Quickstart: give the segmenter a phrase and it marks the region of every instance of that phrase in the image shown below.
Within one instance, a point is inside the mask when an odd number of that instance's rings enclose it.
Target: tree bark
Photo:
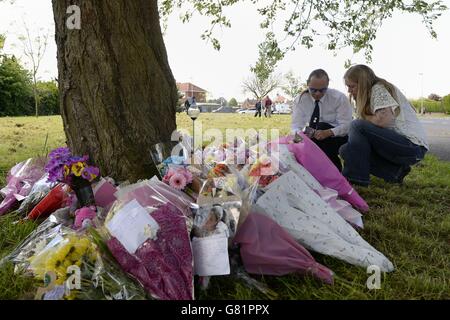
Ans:
[[[92,162],[99,167],[103,176],[110,176],[120,181],[129,180],[133,182],[138,179],[151,177],[156,172],[150,154],[150,148],[153,144],[170,140],[171,133],[176,129],[176,116],[177,90],[175,81],[169,66],[160,26],[157,0],[52,0],[55,20],[61,113],[68,145],[74,154],[89,154]],[[78,5],[81,10],[81,29],[67,29],[65,20],[71,16],[65,12],[70,5]]]

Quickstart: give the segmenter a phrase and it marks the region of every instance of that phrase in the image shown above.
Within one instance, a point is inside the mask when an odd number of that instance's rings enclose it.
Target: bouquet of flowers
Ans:
[[[167,172],[164,176],[162,181],[166,183],[172,187],[178,190],[184,190],[188,184],[192,183],[193,179],[193,175],[192,174],[188,169],[183,166],[173,166],[169,168]]]
[[[31,191],[34,185],[45,173],[43,169],[46,160],[42,158],[31,158],[16,165],[9,171],[7,178],[6,177],[7,184],[4,188],[0,189],[0,199],[5,198],[2,201],[0,200],[0,216],[14,208],[18,201],[25,199]]]
[[[81,178],[91,182],[99,175],[99,168],[87,164],[90,157],[86,155],[82,157],[76,156],[72,156],[69,148],[62,147],[54,150],[49,154],[49,161],[45,168],[49,176],[47,181],[54,182],[62,182],[72,186],[77,178]]]
[[[259,179],[259,185],[262,189],[272,182],[276,180],[280,175],[280,173],[276,171],[273,163],[273,159],[266,157],[260,157],[250,168],[248,174],[249,177],[255,179],[255,178]]]
[[[217,163],[208,173],[208,178],[212,178],[223,177],[230,173],[230,171],[227,165],[223,163]]]
[[[156,299],[167,300],[190,300],[194,298],[192,252],[187,228],[185,215],[170,202],[161,205],[157,208],[143,207],[136,199],[129,201],[123,201],[119,198],[108,212],[104,226],[98,231],[111,252],[124,271],[131,275],[141,283],[149,295]]]
[[[82,157],[72,155],[69,148],[57,148],[50,153],[49,156],[50,160],[45,167],[45,169],[48,174],[48,181],[53,182],[61,182],[70,186],[75,192],[82,207],[94,204],[95,203],[94,196],[92,191],[91,182],[99,176],[99,169],[88,164],[89,156],[86,155]]]
[[[146,295],[141,286],[137,284],[125,274],[109,255],[105,244],[94,230],[89,233],[77,233],[71,229],[60,225],[55,225],[55,217],[51,216],[9,256],[4,259],[15,263],[15,272],[19,272],[33,276],[39,281],[43,281],[42,286],[36,291],[36,299],[52,300],[93,299],[145,299]]]

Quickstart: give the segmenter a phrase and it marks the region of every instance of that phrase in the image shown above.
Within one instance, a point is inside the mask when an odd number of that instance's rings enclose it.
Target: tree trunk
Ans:
[[[74,154],[89,154],[92,162],[99,167],[103,176],[110,176],[120,181],[128,179],[132,182],[142,178],[149,178],[156,172],[150,154],[150,147],[156,143],[170,140],[171,133],[176,129],[176,114],[177,92],[176,84],[169,65],[159,23],[159,14],[156,0],[52,0],[55,19],[61,113],[68,144]],[[81,30],[66,28],[66,19],[71,16],[65,12],[70,5],[78,5],[81,10]]]
[[[33,91],[35,106],[35,113],[36,119],[38,116],[38,101],[37,86],[36,72],[34,72],[33,77]],[[35,70],[34,68],[33,70]]]

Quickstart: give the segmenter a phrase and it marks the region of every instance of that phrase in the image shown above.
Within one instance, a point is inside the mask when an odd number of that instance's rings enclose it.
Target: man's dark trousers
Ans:
[[[341,161],[339,157],[339,149],[343,144],[347,143],[348,136],[338,137],[333,136],[322,140],[318,140],[314,138],[312,140],[315,144],[319,146],[321,150],[325,153],[338,169],[341,173],[342,169],[342,165]],[[325,130],[335,128],[331,125],[323,122],[318,122],[316,129],[319,130]]]

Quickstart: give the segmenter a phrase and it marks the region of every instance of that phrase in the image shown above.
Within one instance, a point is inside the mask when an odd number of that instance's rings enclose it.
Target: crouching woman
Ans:
[[[366,186],[370,184],[370,174],[381,178],[390,183],[402,183],[404,178],[411,170],[411,166],[422,160],[429,148],[424,130],[416,115],[415,110],[397,87],[387,81],[376,76],[372,69],[364,65],[355,65],[348,69],[344,76],[345,83],[351,98],[356,104],[357,119],[351,122],[348,138],[348,143],[343,145],[339,151],[340,155],[344,160],[343,174],[351,183]]]

